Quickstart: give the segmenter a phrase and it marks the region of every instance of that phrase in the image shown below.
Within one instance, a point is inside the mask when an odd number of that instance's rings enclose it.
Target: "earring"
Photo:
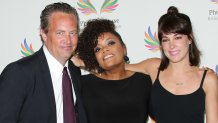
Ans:
[[[129,64],[130,62],[129,58],[126,54],[124,57],[124,59],[125,63]]]
[[[97,69],[98,74],[99,73],[103,73],[104,71],[104,69],[100,67],[98,68]]]

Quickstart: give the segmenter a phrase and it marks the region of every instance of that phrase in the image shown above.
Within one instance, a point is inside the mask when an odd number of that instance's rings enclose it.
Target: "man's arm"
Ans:
[[[11,63],[13,64],[9,64],[3,71],[0,76],[0,123],[17,123],[17,121],[19,118],[19,112],[21,112],[23,103],[24,103],[25,97],[24,95],[25,93],[24,83],[22,82],[24,77],[26,76],[22,76],[22,72],[16,64],[17,63]]]

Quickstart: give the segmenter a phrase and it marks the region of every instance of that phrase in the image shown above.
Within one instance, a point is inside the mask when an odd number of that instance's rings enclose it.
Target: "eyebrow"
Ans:
[[[174,34],[173,35],[173,36],[182,35],[184,34],[174,33],[170,33],[168,34],[163,34],[162,38],[163,37],[168,37],[166,35]]]

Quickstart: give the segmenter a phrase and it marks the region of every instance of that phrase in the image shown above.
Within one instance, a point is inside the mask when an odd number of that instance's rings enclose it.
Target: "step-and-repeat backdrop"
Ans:
[[[87,20],[95,18],[105,18],[113,20],[115,23],[127,46],[128,50],[128,55],[130,58],[131,63],[136,63],[147,58],[156,57],[160,57],[160,52],[158,48],[158,42],[155,38],[157,30],[157,24],[159,17],[163,14],[165,14],[169,6],[174,5],[182,12],[188,15],[191,19],[198,46],[202,52],[201,62],[201,66],[206,66],[211,68],[217,72],[216,67],[218,63],[218,0],[142,0],[63,0],[63,2],[69,3],[77,9],[81,19],[80,26],[83,28]],[[4,0],[1,1],[0,10],[1,17],[0,22],[0,27],[1,31],[0,36],[1,40],[0,51],[0,72],[2,72],[3,68],[9,63],[31,54],[39,49],[42,45],[39,34],[39,21],[40,14],[44,7],[49,3],[58,2],[57,0],[26,0],[16,1]]]
[[[95,18],[105,18],[113,20],[115,22],[118,31],[122,36],[128,48],[128,53],[131,63],[136,63],[147,58],[156,57],[160,57],[160,52],[158,46],[158,40],[156,39],[157,25],[158,20],[161,15],[166,13],[168,7],[172,5],[177,7],[179,11],[188,15],[191,19],[198,46],[202,52],[201,62],[201,66],[206,66],[211,68],[218,73],[217,63],[218,65],[218,0],[63,0],[63,2],[69,3],[77,9],[81,20],[80,25],[83,28],[87,20]],[[3,68],[9,63],[17,60],[21,58],[32,54],[40,48],[42,44],[40,40],[39,31],[40,14],[44,7],[49,3],[58,2],[57,0],[20,0],[22,1],[1,0],[0,13],[1,17],[0,22],[0,30],[1,28],[0,38],[1,42],[0,47],[0,72],[2,72]]]

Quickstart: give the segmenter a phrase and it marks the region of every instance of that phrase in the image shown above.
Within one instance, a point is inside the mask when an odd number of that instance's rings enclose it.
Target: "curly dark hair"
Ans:
[[[113,35],[117,36],[122,45],[125,46],[125,45],[120,35],[116,30],[114,22],[110,20],[106,19],[92,19],[87,22],[84,28],[79,37],[79,40],[77,48],[77,53],[78,53],[80,58],[84,61],[85,67],[86,70],[91,71],[102,72],[104,71],[99,65],[95,56],[94,48],[97,46],[98,41],[98,37],[102,34],[108,32],[112,33]]]
[[[192,42],[189,47],[189,61],[191,66],[199,66],[200,62],[200,57],[201,53],[196,44],[195,38],[193,34],[192,25],[189,16],[185,15],[187,14],[179,13],[177,8],[173,6],[170,6],[168,9],[167,13],[161,16],[158,22],[158,37],[160,41],[160,45],[162,45],[162,40],[163,34],[175,33],[187,35],[190,40],[191,38]],[[167,68],[169,64],[169,60],[165,54],[164,53],[162,48],[161,50],[162,58],[160,68],[160,70],[163,70]]]

